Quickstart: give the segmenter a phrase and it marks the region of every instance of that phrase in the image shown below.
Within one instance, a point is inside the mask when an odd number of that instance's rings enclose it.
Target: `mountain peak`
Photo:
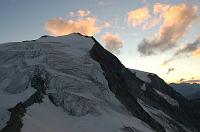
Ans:
[[[106,50],[92,37],[84,36],[78,33],[74,33],[68,35],[55,37],[51,36],[44,36],[34,41],[28,41],[16,43],[9,43],[0,46],[0,79],[0,128],[1,132],[31,132],[40,131],[45,132],[54,131],[61,132],[66,131],[79,132],[83,131],[92,132],[108,132],[112,131],[121,132],[125,131],[158,132],[174,131],[175,132],[199,131],[200,129],[198,122],[200,121],[200,113],[196,109],[198,108],[174,90],[160,78],[156,75],[134,70],[130,70],[123,65],[113,54]],[[173,104],[175,101],[176,105]]]

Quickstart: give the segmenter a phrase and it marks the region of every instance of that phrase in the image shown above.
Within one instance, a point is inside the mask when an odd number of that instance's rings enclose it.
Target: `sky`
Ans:
[[[108,50],[117,56],[124,65],[129,68],[155,73],[157,74],[167,82],[179,82],[200,83],[200,4],[200,0],[122,0],[40,0],[0,0],[0,43],[12,42],[37,39],[45,34],[55,36],[66,35],[75,32],[79,32],[85,35],[93,36]]]

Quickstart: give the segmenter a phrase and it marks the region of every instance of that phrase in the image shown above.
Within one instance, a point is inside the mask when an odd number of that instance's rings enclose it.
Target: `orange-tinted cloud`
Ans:
[[[123,42],[121,38],[117,35],[113,34],[109,32],[108,32],[104,34],[102,38],[104,43],[105,43],[105,45],[106,49],[107,49],[112,52],[119,53],[120,48],[124,47],[123,46]]]
[[[164,14],[170,7],[170,5],[166,4],[157,3],[153,5],[153,10],[154,14]]]
[[[198,49],[192,53],[192,56],[196,57],[200,57],[200,48]]]
[[[128,24],[134,27],[141,25],[146,20],[150,17],[149,11],[147,7],[142,7],[144,8],[139,8],[131,11],[129,12],[128,13]]]
[[[150,19],[144,23],[143,28],[145,30],[149,29],[159,24],[163,18],[163,14],[169,9],[170,5],[158,3],[157,2],[154,6],[153,4],[153,14],[152,14]]]
[[[76,20],[74,20],[68,19],[70,20],[65,20],[61,18],[55,18],[50,20],[46,22],[45,27],[45,28],[47,31],[49,33],[56,36],[66,35],[71,33],[78,32],[84,35],[92,36],[100,31],[100,27],[98,25],[97,27],[97,22],[96,18],[92,17],[88,17],[84,18],[80,18]]]
[[[158,4],[154,7],[154,11],[155,13],[159,13],[162,15],[163,23],[160,28],[158,32],[150,39],[145,39],[140,43],[138,47],[138,51],[143,55],[150,55],[155,54],[158,52],[165,51],[170,49],[174,47],[179,39],[183,37],[187,32],[192,23],[197,17],[197,7],[195,6],[183,4],[173,5],[175,6],[164,5]]]

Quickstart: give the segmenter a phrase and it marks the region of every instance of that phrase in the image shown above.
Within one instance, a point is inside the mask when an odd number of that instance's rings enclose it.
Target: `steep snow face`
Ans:
[[[150,83],[151,81],[152,80],[148,77],[148,73],[149,75],[150,73],[146,72],[133,69],[128,69],[132,72],[137,74],[136,75],[137,77],[145,82]],[[151,74],[152,74],[153,73],[151,73]]]
[[[93,39],[76,34],[72,34],[67,36],[57,37],[46,36],[34,41],[27,41],[19,43],[4,44],[0,46],[0,74],[2,75],[0,78],[0,104],[5,104],[0,106],[0,120],[1,128],[4,127],[6,122],[9,118],[9,113],[6,109],[14,107],[18,102],[27,100],[35,91],[30,85],[31,79],[36,71],[40,73],[45,80],[47,80],[47,86],[46,95],[41,104],[34,104],[28,108],[23,120],[22,132],[40,131],[45,132],[55,131],[62,132],[67,130],[76,132],[84,130],[89,132],[92,131],[119,131],[125,127],[129,127],[135,130],[142,131],[151,131],[150,127],[142,121],[131,116],[124,106],[118,101],[113,93],[109,89],[108,84],[100,65],[89,56],[89,51],[94,44]]]
[[[155,89],[154,90],[162,97],[170,104],[174,106],[179,106],[179,105],[178,101],[177,101],[171,97]]]
[[[180,128],[184,130],[184,131],[191,132],[190,130],[185,127],[184,126],[184,125],[178,122],[177,122],[172,118],[166,114],[162,111],[146,104],[141,100],[139,99],[137,99],[138,102],[146,112],[148,112],[150,116],[156,120],[160,123],[165,127],[166,132],[181,131]]]

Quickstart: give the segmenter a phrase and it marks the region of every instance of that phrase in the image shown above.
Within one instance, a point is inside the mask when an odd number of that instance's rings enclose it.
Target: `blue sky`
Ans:
[[[43,35],[48,34],[52,35],[52,33],[47,31],[45,28],[46,23],[54,18],[61,18],[66,21],[70,19],[75,20],[78,18],[70,18],[69,12],[73,12],[75,13],[79,10],[88,10],[91,16],[97,19],[97,25],[102,25],[103,22],[107,22],[111,25],[107,28],[101,27],[99,32],[93,34],[100,43],[105,46],[106,41],[101,38],[108,32],[118,36],[123,43],[121,48],[119,49],[120,53],[114,53],[122,62],[127,67],[146,71],[156,73],[168,82],[174,82],[179,80],[182,78],[188,80],[192,78],[200,79],[200,71],[198,67],[200,64],[200,57],[179,57],[166,66],[160,66],[165,59],[171,58],[176,51],[181,48],[182,44],[193,43],[200,34],[200,22],[199,18],[200,12],[200,0],[165,0],[167,1],[159,0],[123,0],[125,1],[117,0],[48,0],[0,0],[0,43],[15,41],[19,41],[36,39]],[[144,38],[149,40],[153,34],[158,33],[163,23],[162,21],[152,28],[146,30],[142,29],[142,25],[136,26],[129,26],[127,18],[129,12],[141,8],[147,8],[152,18],[153,6],[157,3],[162,3],[160,4],[170,5],[170,8],[176,5],[185,4],[186,6],[191,5],[190,7],[195,6],[199,9],[195,15],[199,16],[187,26],[191,29],[185,31],[185,35],[179,38],[176,45],[169,50],[153,55],[143,56],[138,50],[138,46]],[[166,74],[169,68],[173,68],[176,69],[169,74]]]

